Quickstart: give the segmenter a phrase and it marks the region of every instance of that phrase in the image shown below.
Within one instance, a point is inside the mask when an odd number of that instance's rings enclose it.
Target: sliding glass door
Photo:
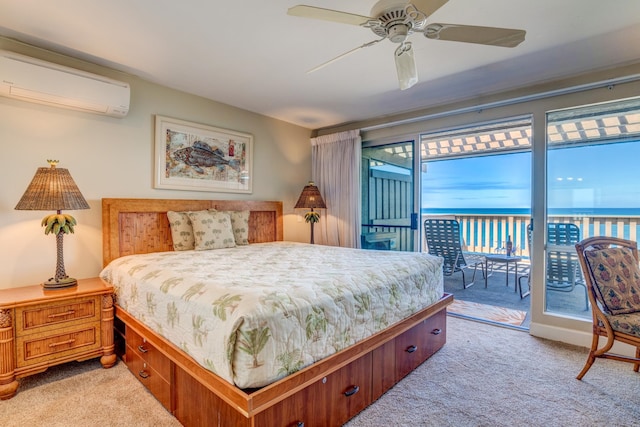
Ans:
[[[546,312],[580,318],[590,318],[584,280],[578,263],[574,245],[578,241],[587,237],[601,235],[637,240],[640,221],[640,187],[637,180],[638,160],[640,156],[640,99],[636,98],[554,111],[547,114],[547,221],[545,254],[546,276],[545,308]]]
[[[454,129],[421,134],[422,214],[424,218],[445,216],[455,219],[459,222],[466,251],[483,254],[506,253],[506,246],[509,241],[514,254],[529,260],[529,248],[526,229],[531,217],[531,117],[513,117],[497,121],[470,125]]]
[[[379,144],[372,144],[364,143],[362,150],[362,223],[361,244],[363,249],[374,249],[408,251],[417,250],[418,216],[416,209],[416,191],[414,175],[415,143],[411,140],[407,141]]]
[[[531,218],[532,122],[530,115],[472,124],[420,135],[421,146],[422,222],[432,219],[456,220],[460,231],[461,251],[467,264],[474,259],[487,263],[486,277],[472,268],[466,269],[466,280],[475,283],[471,288],[464,281],[461,271],[444,277],[444,292],[452,293],[457,301],[456,314],[528,329],[530,322],[530,299],[526,295],[529,290],[528,273],[530,266],[530,248],[527,230]],[[437,243],[430,248],[425,238],[423,251],[444,257],[448,256]]]

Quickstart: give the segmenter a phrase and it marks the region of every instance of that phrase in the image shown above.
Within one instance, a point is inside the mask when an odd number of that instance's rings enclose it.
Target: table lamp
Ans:
[[[56,237],[57,259],[55,276],[42,284],[45,289],[54,289],[71,287],[77,285],[77,280],[68,276],[65,271],[63,256],[63,235],[73,233],[76,222],[75,218],[68,214],[62,214],[61,210],[89,209],[88,205],[67,169],[56,167],[58,160],[47,160],[51,168],[43,167],[39,168],[24,194],[16,206],[15,210],[55,210],[56,214],[47,215],[43,219],[41,224],[45,229],[45,234],[53,233]]]
[[[304,188],[294,208],[296,209],[300,208],[309,209],[311,210],[305,214],[305,221],[311,225],[311,234],[310,243],[314,245],[314,224],[318,222],[320,216],[319,212],[314,211],[314,208],[319,208],[326,209],[326,205],[321,195],[317,186],[311,180]]]

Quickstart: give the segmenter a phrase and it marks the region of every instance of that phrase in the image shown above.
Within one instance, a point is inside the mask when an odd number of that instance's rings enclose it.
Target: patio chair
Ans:
[[[585,282],[580,269],[577,255],[573,248],[575,244],[579,242],[580,238],[580,230],[575,224],[569,223],[549,223],[547,226],[547,245],[546,290],[565,292],[572,292],[578,286],[584,287],[585,293],[585,310],[588,310],[588,294]]]
[[[582,286],[585,290],[585,310],[588,310],[588,299],[586,286],[580,270],[577,254],[574,252],[573,247],[580,239],[580,230],[575,224],[569,223],[549,223],[547,226],[547,239],[549,246],[547,253],[547,277],[546,288],[550,291],[570,292],[574,290],[576,286]],[[521,298],[530,295],[531,285],[531,266],[528,273],[518,278],[518,284]],[[530,223],[527,227],[527,241],[529,248],[529,253],[532,254],[533,249],[532,227]],[[565,246],[565,248],[560,248],[554,249],[553,246]],[[526,284],[527,291],[522,290]]]
[[[592,344],[584,367],[577,377],[580,381],[598,357],[632,363],[634,371],[638,373],[640,366],[640,270],[638,266],[638,255],[637,242],[611,237],[598,236],[585,239],[575,245],[580,265],[585,278],[592,313],[593,329]],[[635,347],[635,358],[610,352],[615,340]],[[606,337],[606,342],[599,349],[600,337]]]
[[[460,227],[458,221],[454,219],[426,219],[424,223],[425,236],[429,254],[435,255],[444,258],[443,273],[446,277],[458,272],[462,273],[463,288],[466,289],[475,283],[475,276],[479,265],[484,276],[484,268],[486,261],[484,256],[467,253],[463,253]],[[475,268],[470,283],[466,283],[465,270],[471,267]]]

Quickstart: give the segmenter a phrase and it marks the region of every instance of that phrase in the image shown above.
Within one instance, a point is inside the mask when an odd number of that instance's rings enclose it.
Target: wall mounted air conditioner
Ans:
[[[130,95],[130,89],[129,84],[105,77],[44,61],[0,49],[0,95],[26,101],[117,117],[121,118],[127,115],[129,109]]]

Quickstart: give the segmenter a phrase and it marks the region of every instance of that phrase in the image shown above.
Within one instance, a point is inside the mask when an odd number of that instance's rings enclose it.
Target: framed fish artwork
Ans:
[[[246,193],[252,193],[253,136],[249,134],[157,115],[155,115],[155,151],[156,155],[155,176],[155,188],[200,191]]]

